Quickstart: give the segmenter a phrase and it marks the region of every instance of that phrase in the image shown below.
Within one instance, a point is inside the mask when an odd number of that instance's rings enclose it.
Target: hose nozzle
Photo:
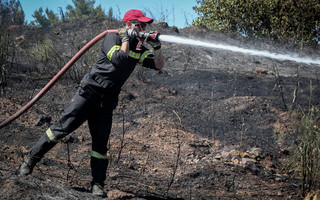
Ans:
[[[140,39],[154,40],[155,41],[159,40],[160,33],[158,32],[152,32],[154,31],[148,32],[139,32],[133,29],[129,29],[128,32],[128,36],[131,37],[136,37]]]

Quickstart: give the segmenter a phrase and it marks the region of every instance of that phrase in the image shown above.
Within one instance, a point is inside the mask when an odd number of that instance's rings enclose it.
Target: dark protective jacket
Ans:
[[[117,106],[118,98],[121,88],[125,82],[129,77],[138,63],[145,67],[152,69],[155,69],[154,56],[149,49],[143,46],[142,45],[141,50],[137,50],[136,47],[139,41],[135,38],[130,39],[129,55],[127,57],[124,52],[120,50],[121,46],[121,41],[119,35],[115,33],[108,33],[105,37],[102,43],[101,48],[101,53],[99,59],[97,63],[88,74],[85,75],[82,80],[80,85],[84,88],[89,88],[99,96],[102,98],[102,107],[109,109],[113,109]]]
[[[114,93],[118,95],[122,86],[129,77],[135,68],[136,64],[140,63],[144,67],[155,69],[154,56],[146,47],[142,46],[141,50],[137,50],[136,47],[138,41],[136,38],[130,39],[130,44],[129,55],[127,58],[124,52],[120,49],[121,45],[121,41],[119,35],[114,33],[108,33],[105,37],[102,44],[101,49],[101,54],[97,63],[92,69],[90,73],[85,76],[82,81],[82,85],[85,85],[94,88],[102,89],[109,92]]]
[[[139,63],[144,67],[155,69],[154,55],[146,47],[142,46],[141,50],[137,50],[136,47],[139,41],[135,38],[130,39],[130,45],[128,58],[122,50],[120,50],[122,44],[119,35],[115,33],[107,33],[102,43],[101,50],[101,54],[96,64],[89,73],[84,76],[82,80],[80,85],[84,88],[88,88],[92,90],[99,96],[102,98],[102,107],[109,109],[113,109],[117,106],[118,98],[121,88],[125,82],[129,77],[134,70],[135,66]]]

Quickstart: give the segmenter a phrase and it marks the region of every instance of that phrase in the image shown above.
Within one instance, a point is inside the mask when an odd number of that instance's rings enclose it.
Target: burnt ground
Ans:
[[[301,180],[296,176],[290,176],[282,170],[289,159],[290,150],[297,145],[295,109],[307,111],[310,94],[310,82],[313,88],[312,104],[319,105],[319,66],[298,64],[286,61],[277,61],[270,59],[223,51],[165,43],[163,41],[163,51],[165,59],[165,69],[159,72],[137,68],[123,88],[118,106],[114,113],[114,124],[108,146],[110,159],[105,189],[110,199],[301,199]],[[78,83],[67,74],[33,107],[18,119],[0,131],[0,199],[97,199],[90,194],[90,161],[91,140],[86,123],[58,144],[44,158],[37,166],[32,175],[25,177],[18,176],[18,168],[30,148],[44,132],[50,124],[56,121],[73,96]],[[17,53],[8,67],[7,84],[0,96],[0,122],[13,114],[30,100],[58,71],[60,66],[46,71],[40,70],[41,63],[30,67],[23,53],[28,51],[36,41],[40,41],[46,36],[50,38],[65,62],[76,52],[77,47],[104,30],[118,28],[120,23],[95,20],[78,20],[47,29],[20,27],[13,29],[16,39]],[[277,47],[268,43],[259,43],[226,35],[201,28],[190,27],[178,30],[158,23],[151,28],[162,33],[218,41],[246,47],[253,44],[254,48],[279,52],[294,51],[288,46]],[[292,104],[294,88],[299,83],[296,103]],[[318,54],[313,49],[304,54]],[[80,59],[77,65],[86,63]]]

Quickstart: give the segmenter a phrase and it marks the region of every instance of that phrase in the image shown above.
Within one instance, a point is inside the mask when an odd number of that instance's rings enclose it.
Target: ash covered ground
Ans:
[[[290,149],[297,145],[297,137],[294,116],[290,109],[295,106],[304,110],[308,108],[311,81],[314,89],[312,103],[319,104],[319,66],[280,61],[219,50],[165,43],[163,41],[162,48],[165,60],[165,68],[160,72],[142,69],[138,67],[123,88],[118,106],[114,113],[112,134],[108,145],[110,158],[105,189],[110,199],[301,199],[299,178],[285,174],[282,169],[289,158]],[[86,123],[67,137],[45,156],[35,169],[32,175],[25,177],[18,176],[18,168],[32,145],[38,140],[51,123],[56,121],[73,96],[78,84],[67,74],[30,110],[14,122],[0,130],[0,199],[98,199],[90,194],[91,173],[89,164],[91,147],[91,140]],[[63,65],[51,69],[41,70],[41,62],[32,67],[27,63],[24,54],[38,41],[42,40],[46,37],[53,41],[58,53],[63,59],[62,63],[71,58],[81,46],[106,29],[116,29],[122,25],[118,22],[94,20],[78,20],[47,29],[20,27],[14,28],[13,32],[18,51],[8,68],[7,85],[1,93],[0,110],[0,121],[4,120],[16,112],[47,84]],[[178,30],[174,27],[168,27],[163,23],[158,23],[149,28],[164,34],[216,41],[221,41],[228,44],[279,52],[295,51],[288,46],[279,46],[247,40],[236,36],[228,37],[224,34],[197,27],[190,27]],[[296,104],[292,104],[296,83],[299,82]],[[90,65],[80,59],[76,67]],[[318,54],[311,50],[306,53]],[[301,68],[297,77],[297,68]]]

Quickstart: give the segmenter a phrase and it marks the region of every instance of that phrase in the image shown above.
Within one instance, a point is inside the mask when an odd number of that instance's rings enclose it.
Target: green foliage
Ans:
[[[312,106],[310,105],[307,113],[303,113],[301,117],[297,119],[297,125],[299,136],[298,135],[299,142],[298,147],[293,149],[291,161],[287,166],[287,170],[295,172],[294,174],[296,174],[302,177],[302,192],[303,196],[307,191],[314,189],[319,188],[320,184],[320,129],[319,127],[320,111],[318,107]],[[313,91],[312,82],[310,84],[310,89],[311,93],[310,98],[311,103],[312,91]]]
[[[60,22],[59,18],[53,11],[48,9],[49,8],[46,8],[46,12],[45,10],[48,19],[51,26],[53,26],[59,23]]]
[[[66,15],[69,20],[86,18],[93,17],[102,18],[106,18],[106,15],[103,10],[100,4],[98,7],[94,8],[95,0],[72,0],[72,1],[74,5],[75,6],[69,5],[65,8],[67,9]]]
[[[48,27],[50,26],[50,22],[48,18],[43,12],[43,10],[41,6],[38,10],[34,11],[33,15],[32,15],[35,19],[36,20],[32,22],[32,24],[41,26],[42,27]]]
[[[25,17],[24,12],[21,6],[21,4],[19,0],[0,0],[0,24],[3,25],[7,26],[12,25],[23,25]]]
[[[55,49],[53,43],[49,38],[45,38],[44,40],[35,44],[31,49],[31,50],[26,53],[27,61],[31,66],[40,66],[40,69],[45,72],[49,73],[53,71],[51,70],[61,66],[62,62],[62,60],[58,53]]]
[[[47,8],[46,8],[45,12],[44,12],[42,7],[35,11],[33,15],[32,16],[36,19],[30,23],[33,25],[44,27],[50,27],[55,25],[61,22],[64,22],[70,20],[88,18],[94,17],[101,18],[107,18],[107,16],[104,12],[101,6],[101,5],[94,7],[95,1],[96,0],[74,0],[72,1],[74,5],[68,5],[66,8],[67,11],[64,13],[62,8],[60,6],[59,9],[59,15],[55,13]],[[113,19],[113,14],[112,7],[108,14],[108,19]],[[60,14],[60,18],[59,20],[59,16]]]
[[[34,11],[34,12],[32,16],[36,19],[30,23],[33,25],[44,27],[48,27],[53,26],[59,23],[60,23],[59,17],[53,11],[46,8],[45,12],[44,14],[43,9],[41,6],[38,10]]]
[[[279,0],[250,0],[246,1],[238,0],[196,0],[199,6],[195,6],[194,10],[200,15],[193,24],[207,27],[216,30],[230,32],[237,32],[249,37],[261,37],[268,36],[274,39],[278,39],[289,40],[293,43],[298,43],[301,41],[312,41],[319,42],[320,14],[320,4],[319,0],[287,0],[283,1]]]

